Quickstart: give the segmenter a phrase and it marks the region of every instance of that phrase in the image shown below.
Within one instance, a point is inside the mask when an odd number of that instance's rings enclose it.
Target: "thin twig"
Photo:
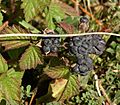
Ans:
[[[86,0],[83,0],[84,7],[87,11],[87,7]]]
[[[87,33],[75,34],[31,34],[25,33],[27,34],[21,33],[7,34],[0,34],[0,37],[7,37],[14,36],[12,37],[19,36],[31,36],[44,37],[68,37],[79,36],[92,35],[106,35],[119,36],[120,38],[120,34],[111,33],[103,32],[89,32],[91,33]]]
[[[96,75],[94,71],[94,76],[96,87],[98,94],[100,97],[102,96],[101,93],[99,86],[99,82],[97,74]],[[103,103],[102,101],[103,105],[105,105],[105,104],[104,100]]]
[[[28,101],[25,101],[25,105],[28,105]]]
[[[15,9],[15,0],[10,0],[10,4],[12,13],[14,13]]]
[[[79,16],[79,2],[80,1],[76,0],[75,7],[77,13]]]
[[[98,81],[98,77],[95,73],[94,77],[96,82],[96,88],[99,96],[101,97],[102,96],[100,91],[99,87],[98,83],[99,85]]]
[[[91,0],[87,0],[87,2],[88,8],[91,14],[92,14],[91,6],[90,1]]]
[[[113,70],[113,72],[117,72],[116,73],[120,72],[120,70]]]
[[[110,105],[111,105],[111,101],[107,94],[106,93],[105,89],[104,89],[100,80],[99,81],[99,86],[101,90],[103,95],[106,99],[109,104]]]
[[[6,23],[5,21],[1,27],[0,25],[0,31],[1,31],[7,26],[9,22],[7,20]]]
[[[32,105],[32,103],[35,97],[37,92],[37,88],[36,87],[32,95],[29,105]]]
[[[79,8],[85,13],[93,19],[95,20],[98,25],[102,26],[103,25],[99,20],[95,18],[93,14],[90,13],[79,4]],[[76,3],[76,1],[74,0],[70,0],[74,3]]]

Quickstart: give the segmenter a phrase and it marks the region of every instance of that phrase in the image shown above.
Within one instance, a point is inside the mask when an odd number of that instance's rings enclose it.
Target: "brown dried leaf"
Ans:
[[[63,1],[57,0],[56,1],[57,3],[61,8],[64,12],[66,14],[72,16],[79,16],[75,8],[72,7],[67,4],[62,2]]]
[[[5,50],[9,50],[22,47],[26,46],[30,44],[30,41],[1,41],[0,44],[3,44],[1,45],[5,47],[6,48],[3,50],[7,51]]]
[[[61,95],[66,85],[68,80],[66,79],[61,79],[63,78],[59,79],[56,79],[55,82],[50,84],[52,92],[52,97],[56,98],[60,96],[60,93]]]
[[[74,32],[74,26],[66,23],[65,22],[61,22],[59,23],[60,27],[61,27],[69,34],[75,33]]]

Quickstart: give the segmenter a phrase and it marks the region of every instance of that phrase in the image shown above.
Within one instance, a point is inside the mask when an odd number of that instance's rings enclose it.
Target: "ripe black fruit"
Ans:
[[[89,54],[94,54],[101,55],[103,52],[105,48],[105,44],[106,44],[104,40],[103,40],[101,36],[97,35],[89,35],[87,36],[82,36],[72,37],[69,41],[69,49],[70,53],[74,54],[75,57],[76,55],[77,60],[76,65],[73,69],[73,71],[78,73],[82,75],[86,75],[88,72],[89,71],[93,69],[92,59],[90,57],[89,59]],[[87,18],[82,18],[84,19],[80,21],[86,22],[87,21],[83,20]]]
[[[87,23],[89,21],[87,17],[83,16],[85,17],[80,18],[80,22],[83,23]]]
[[[55,52],[53,53],[58,52],[58,48],[60,47],[60,38],[56,38],[48,37],[49,38],[44,38],[42,42],[43,47],[43,51],[46,55],[47,54],[51,52]],[[52,31],[50,31],[46,30],[49,31],[45,34],[54,34],[54,32]]]

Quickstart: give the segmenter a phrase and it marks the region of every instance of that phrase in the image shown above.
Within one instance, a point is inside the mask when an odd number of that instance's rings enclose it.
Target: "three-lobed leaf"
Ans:
[[[43,63],[43,59],[42,54],[39,48],[39,47],[32,45],[30,46],[28,46],[30,47],[26,49],[26,50],[22,55],[22,56],[19,61],[19,65],[22,70],[30,69],[33,68],[37,68],[35,67],[39,64],[42,64]]]

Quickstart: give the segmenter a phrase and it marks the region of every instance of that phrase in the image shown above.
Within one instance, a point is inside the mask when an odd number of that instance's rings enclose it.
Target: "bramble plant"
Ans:
[[[120,2],[117,0],[49,0],[0,0],[0,105],[119,105],[120,103],[120,35]],[[115,33],[114,36],[110,34]],[[90,33],[89,35],[86,33]]]

